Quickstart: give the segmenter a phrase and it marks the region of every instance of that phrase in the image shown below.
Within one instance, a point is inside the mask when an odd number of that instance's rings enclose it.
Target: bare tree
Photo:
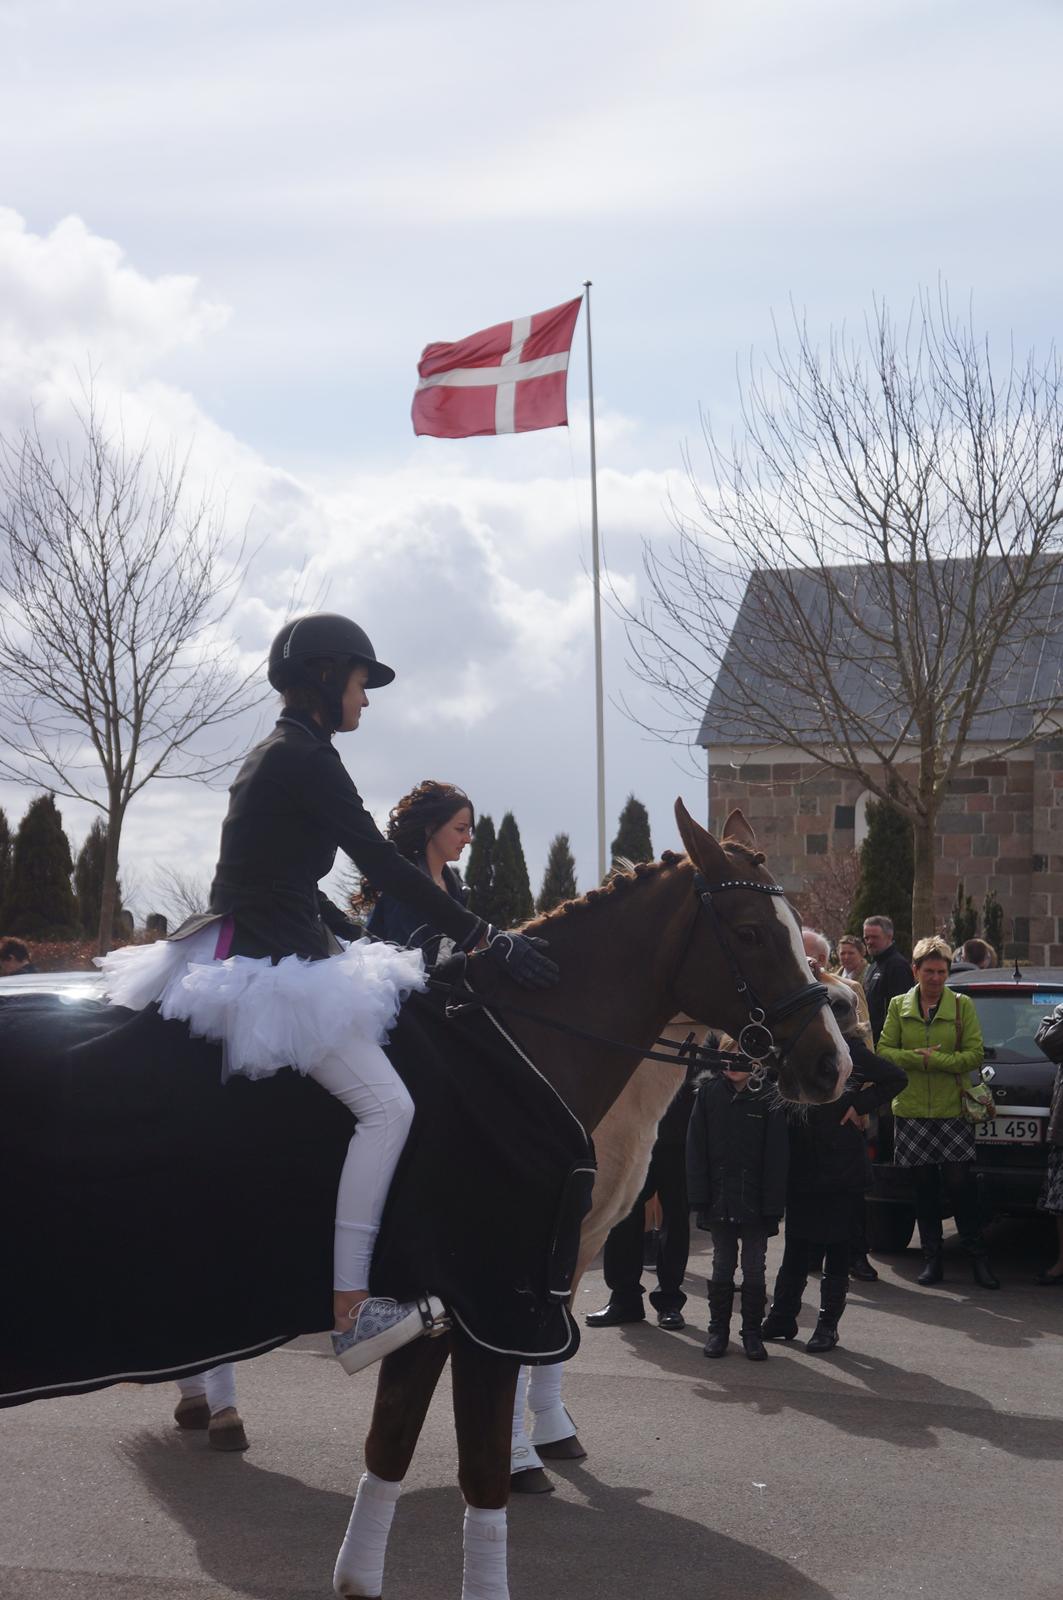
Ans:
[[[1058,727],[1063,691],[1058,634],[1063,467],[1063,376],[1055,351],[994,365],[988,343],[952,314],[944,292],[934,302],[923,296],[901,327],[877,304],[860,340],[838,331],[821,351],[795,317],[792,349],[777,338],[775,357],[742,388],[742,431],[725,449],[704,425],[713,483],[703,490],[690,472],[697,499],[694,516],[676,515],[676,538],[666,547],[646,545],[649,598],[628,626],[637,669],[655,687],[667,721],[653,731],[688,742],[710,699],[721,742],[795,748],[897,806],[913,822],[915,845],[914,927],[933,927],[936,820],[950,784],[964,765],[984,754],[1003,755]]]
[[[177,924],[190,917],[206,911],[209,907],[210,882],[207,877],[184,871],[170,864],[156,864],[150,879],[150,892],[154,910],[160,910]]]
[[[243,573],[244,544],[228,551],[222,515],[188,490],[188,458],[128,444],[121,427],[111,431],[90,390],[76,414],[75,444],[50,444],[35,421],[16,437],[0,441],[0,713],[7,727],[0,773],[98,806],[106,819],[107,841],[98,948],[107,950],[115,913],[115,887],[123,823],[131,801],[155,778],[210,778],[232,762],[221,731],[262,696],[259,674],[243,674],[221,629]]]
[[[834,945],[849,929],[848,924],[860,880],[860,854],[852,849],[824,859],[822,869],[804,880],[800,893],[795,898],[806,924],[825,933]]]

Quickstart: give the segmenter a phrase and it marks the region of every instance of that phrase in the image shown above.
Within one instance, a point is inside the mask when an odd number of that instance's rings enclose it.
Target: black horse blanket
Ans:
[[[255,1083],[236,1077],[222,1084],[220,1050],[149,1010],[135,1015],[94,1000],[67,1001],[55,994],[4,995],[0,991],[0,1405],[87,1391],[122,1380],[161,1381],[260,1353],[301,1334],[331,1328],[331,1260],[335,1192],[353,1123],[348,1111],[314,1083],[289,1070]],[[568,1358],[579,1344],[566,1302],[593,1180],[593,1148],[582,1127],[552,1089],[478,1010],[446,1020],[442,997],[411,998],[392,1034],[389,1054],[415,1100],[415,1117],[386,1208],[372,1269],[372,1289],[404,1299],[435,1291],[471,1338],[490,1350],[536,1363]]]

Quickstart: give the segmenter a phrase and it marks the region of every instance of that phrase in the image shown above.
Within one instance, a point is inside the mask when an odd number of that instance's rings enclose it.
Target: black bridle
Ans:
[[[726,880],[710,885],[700,871],[695,871],[694,886],[699,905],[679,963],[680,969],[697,926],[697,917],[703,910],[709,918],[718,944],[726,959],[738,995],[748,1006],[748,1021],[741,1030],[736,1041],[743,1057],[759,1065],[786,1052],[776,1042],[771,1026],[808,1009],[808,1014],[797,1031],[786,1043],[785,1049],[792,1049],[819,1011],[830,1004],[829,989],[820,982],[807,983],[767,1007],[762,1004],[744,970],[739,956],[713,898],[724,891],[742,890],[786,898],[782,885],[754,880]]]
[[[694,887],[698,902],[669,987],[673,986],[683,966],[703,911],[708,915],[718,943],[728,964],[737,994],[747,1002],[749,1019],[737,1037],[738,1053],[697,1044],[693,1032],[680,1042],[659,1036],[647,1050],[505,1002],[485,1001],[465,986],[457,998],[464,975],[449,982],[428,978],[429,987],[451,991],[444,1010],[448,1017],[473,1009],[520,1017],[557,1032],[605,1046],[633,1057],[684,1066],[694,1062],[707,1070],[753,1070],[754,1076],[763,1078],[768,1061],[792,1048],[821,1009],[830,1004],[829,989],[820,982],[809,982],[769,1006],[763,1006],[747,976],[712,897],[727,890],[749,890],[786,898],[783,886],[752,880],[727,880],[710,885],[700,871],[695,870]],[[771,1030],[772,1025],[807,1009],[809,1013],[793,1037],[780,1047]]]

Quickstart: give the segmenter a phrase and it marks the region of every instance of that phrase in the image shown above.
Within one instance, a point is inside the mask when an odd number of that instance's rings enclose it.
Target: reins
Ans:
[[[739,1033],[737,1052],[697,1044],[693,1031],[680,1042],[659,1036],[647,1050],[507,1002],[487,1002],[466,986],[464,999],[454,999],[461,977],[452,982],[428,978],[428,986],[451,993],[444,1009],[447,1018],[472,1009],[519,1017],[562,1034],[606,1047],[639,1060],[650,1060],[687,1068],[693,1063],[708,1071],[749,1070],[758,1081],[767,1074],[769,1060],[793,1048],[817,1013],[830,1002],[829,989],[820,982],[808,982],[768,1007],[761,1003],[748,979],[712,896],[738,889],[785,897],[782,885],[733,879],[710,885],[700,871],[695,871],[694,882],[697,905],[669,986],[670,992],[687,956],[702,910],[709,916],[718,945],[727,961],[737,994],[747,1002],[749,1019]],[[807,1008],[810,1013],[784,1048],[777,1045],[771,1026]]]

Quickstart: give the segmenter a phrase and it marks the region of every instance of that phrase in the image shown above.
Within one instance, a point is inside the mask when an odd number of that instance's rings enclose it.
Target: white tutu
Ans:
[[[407,994],[426,988],[422,953],[368,940],[355,941],[343,952],[315,962],[292,954],[273,964],[268,958],[232,957],[222,961],[212,959],[220,930],[213,924],[186,939],[122,948],[98,960],[109,1000],[136,1011],[156,1001],[164,1019],[185,1021],[193,1034],[224,1043],[227,1071],[260,1079],[289,1064],[306,1073],[353,1033],[382,1045]]]

